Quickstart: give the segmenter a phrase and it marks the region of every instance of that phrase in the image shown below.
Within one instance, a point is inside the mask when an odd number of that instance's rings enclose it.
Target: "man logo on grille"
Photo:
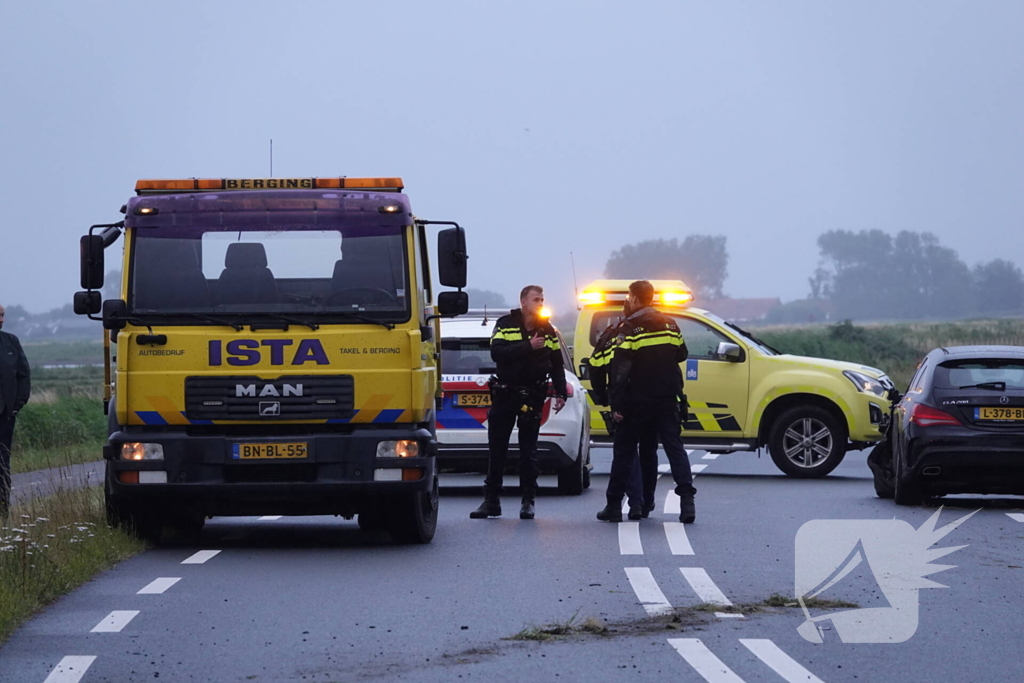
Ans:
[[[801,526],[796,535],[795,593],[806,619],[797,629],[803,639],[816,643],[823,643],[824,630],[820,624],[830,620],[842,643],[902,643],[912,637],[918,628],[918,589],[947,587],[924,577],[954,567],[929,563],[966,546],[938,548],[931,547],[978,511],[973,512],[936,530],[935,527],[941,508],[916,530],[907,522],[895,519],[871,520],[812,520]],[[861,574],[870,574],[890,606],[852,609],[812,617],[808,604],[813,607],[815,598],[859,568]]]
[[[260,416],[280,416],[281,412],[281,403],[277,401],[270,401],[268,402],[260,402],[259,407],[259,412]]]

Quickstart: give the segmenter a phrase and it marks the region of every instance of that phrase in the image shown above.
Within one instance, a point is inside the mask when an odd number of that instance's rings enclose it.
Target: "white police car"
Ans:
[[[441,368],[444,397],[441,410],[437,414],[438,464],[443,472],[486,472],[488,457],[487,434],[487,415],[490,399],[487,383],[496,368],[490,356],[490,337],[497,319],[504,311],[497,314],[472,311],[466,315],[441,321]],[[538,457],[541,474],[557,473],[559,494],[580,495],[590,484],[590,413],[585,390],[576,376],[563,339],[562,348],[568,393],[565,407],[556,414],[551,408],[551,393],[545,402],[538,442]],[[517,472],[519,452],[517,430],[512,433],[508,456],[509,472]]]

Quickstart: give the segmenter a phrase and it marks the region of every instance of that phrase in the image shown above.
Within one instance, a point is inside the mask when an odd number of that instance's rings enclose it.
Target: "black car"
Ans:
[[[1024,495],[1024,346],[963,346],[939,348],[929,352],[921,363],[906,393],[894,408],[889,441],[877,447],[868,459],[874,474],[876,491],[881,498],[894,498],[899,505],[919,504],[927,497],[958,493],[972,493]]]

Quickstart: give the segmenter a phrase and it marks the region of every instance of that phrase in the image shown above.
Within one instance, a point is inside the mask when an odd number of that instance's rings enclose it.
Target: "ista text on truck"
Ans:
[[[458,315],[467,308],[465,235],[457,223],[416,220],[399,178],[247,178],[233,179],[141,180],[123,210],[124,221],[92,226],[81,242],[83,291],[75,295],[75,312],[102,320],[108,346],[108,442],[104,448],[106,496],[110,521],[156,539],[169,527],[179,533],[199,530],[207,516],[327,514],[358,518],[362,527],[387,529],[398,542],[430,542],[435,532],[438,498],[434,415],[440,387],[437,363],[438,317]],[[123,235],[121,298],[101,301],[105,253]],[[427,242],[433,223],[446,225],[437,234],[437,280],[459,291],[433,292]]]
[[[807,478],[825,476],[839,464],[850,446],[859,447],[881,440],[889,419],[891,399],[896,395],[892,382],[881,370],[856,364],[780,353],[750,333],[708,311],[690,306],[694,297],[683,281],[651,280],[656,292],[653,306],[676,320],[690,353],[680,370],[683,374],[688,408],[682,415],[681,434],[688,447],[720,452],[754,451],[766,445],[775,464],[788,475]],[[588,359],[603,330],[620,322],[630,280],[603,280],[590,283],[579,296],[581,308],[575,332],[574,360],[589,390]],[[607,407],[593,406],[592,421],[595,436],[607,435],[601,414]]]

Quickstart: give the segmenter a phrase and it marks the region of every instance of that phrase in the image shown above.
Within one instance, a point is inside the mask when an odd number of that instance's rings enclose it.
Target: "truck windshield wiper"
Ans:
[[[1006,382],[1002,381],[994,381],[990,382],[985,382],[972,385],[960,386],[959,389],[976,388],[1002,391],[1006,391]]]
[[[331,312],[327,315],[335,315],[370,324],[380,325],[389,330],[394,329],[395,325],[387,322],[375,319],[355,313],[347,312]]]
[[[222,325],[231,327],[236,331],[243,331],[243,325],[237,322],[225,320],[211,316],[201,314],[181,312],[182,313],[173,313],[169,315],[194,318],[219,325]]]
[[[744,330],[732,322],[726,321],[726,325],[749,338],[749,339],[778,355],[783,355],[782,352],[776,349],[754,335],[748,331]]]
[[[312,330],[318,330],[320,326],[316,323],[310,322],[296,318],[275,313],[259,313],[262,315],[274,318],[289,323],[305,326]]]

